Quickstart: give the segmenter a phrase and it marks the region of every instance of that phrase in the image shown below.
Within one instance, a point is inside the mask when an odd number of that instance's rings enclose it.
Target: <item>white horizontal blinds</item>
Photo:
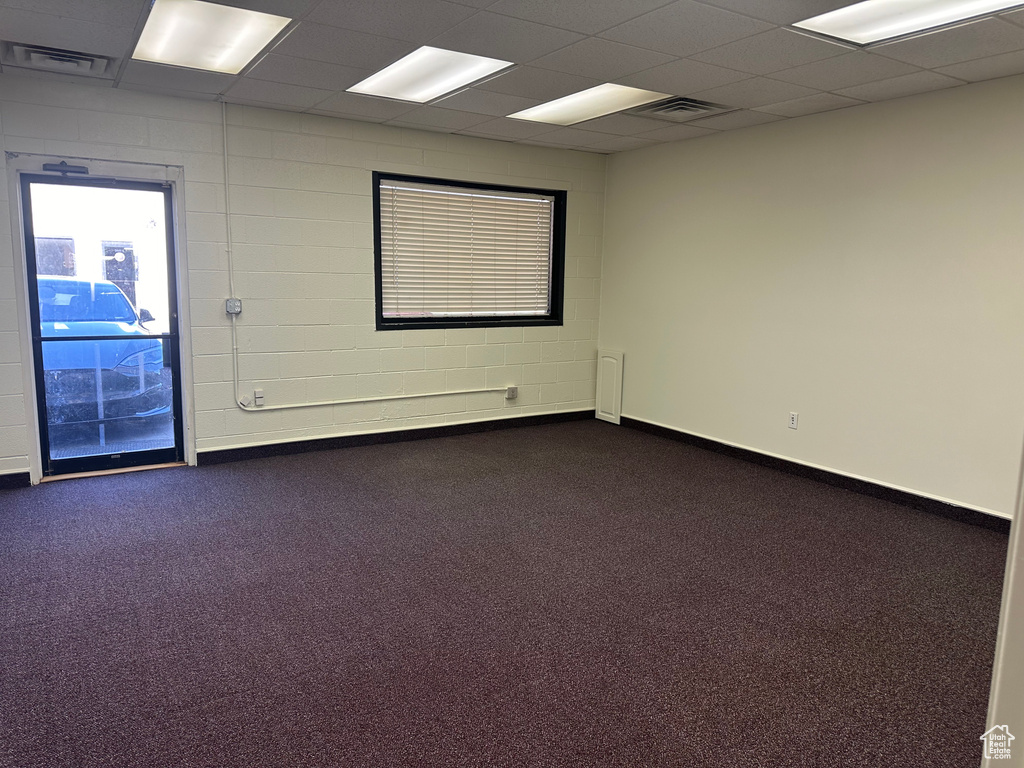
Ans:
[[[480,189],[380,179],[380,207],[382,316],[393,318],[426,317],[539,316],[549,315],[554,197],[524,192]]]

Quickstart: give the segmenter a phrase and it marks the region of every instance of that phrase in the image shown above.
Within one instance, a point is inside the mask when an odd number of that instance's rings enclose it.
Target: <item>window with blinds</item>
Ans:
[[[375,248],[378,329],[560,324],[562,315],[562,278],[564,271],[565,192],[470,184],[462,182],[385,174],[374,172]]]

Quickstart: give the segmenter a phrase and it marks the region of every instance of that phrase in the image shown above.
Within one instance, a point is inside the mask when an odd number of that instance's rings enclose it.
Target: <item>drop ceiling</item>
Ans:
[[[112,60],[103,79],[69,73],[38,73],[4,62],[1,71],[199,99],[214,100],[523,143],[611,153],[1001,77],[1024,73],[1024,9],[997,14],[921,36],[862,49],[811,36],[788,27],[794,22],[850,4],[850,0],[383,0],[223,0],[225,4],[294,18],[284,37],[236,77],[130,60],[147,15],[150,0],[0,0],[0,38],[9,42],[80,52]],[[346,93],[347,88],[423,45],[510,60],[517,68],[425,106]],[[681,124],[620,113],[565,127],[513,120],[504,116],[606,82],[611,82],[724,105],[733,109]]]

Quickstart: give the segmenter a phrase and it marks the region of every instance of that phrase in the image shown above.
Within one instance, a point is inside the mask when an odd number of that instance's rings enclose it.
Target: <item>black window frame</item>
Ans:
[[[423,329],[443,329],[505,327],[558,326],[563,325],[564,307],[565,253],[567,191],[554,190],[385,172],[372,171],[372,183],[374,243],[375,309],[376,331]],[[388,318],[383,315],[382,254],[380,185],[382,180],[433,184],[485,191],[538,194],[552,197],[554,201],[552,213],[552,254],[549,281],[550,309],[547,315],[483,316],[420,317]]]

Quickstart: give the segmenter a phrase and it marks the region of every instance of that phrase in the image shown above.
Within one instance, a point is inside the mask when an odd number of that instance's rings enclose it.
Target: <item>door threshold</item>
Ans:
[[[162,469],[176,467],[187,466],[186,462],[182,461],[148,465],[127,467],[83,472],[44,476],[40,478],[40,483],[69,479],[74,479],[110,475],[141,471],[155,469]]]

